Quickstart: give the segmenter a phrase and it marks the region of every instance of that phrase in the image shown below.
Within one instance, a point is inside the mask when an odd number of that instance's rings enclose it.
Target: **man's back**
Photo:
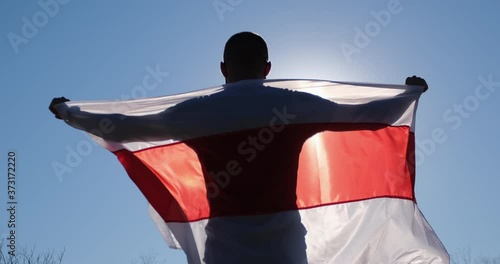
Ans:
[[[334,103],[312,95],[264,86],[259,81],[244,81],[228,86],[220,93],[192,100],[177,106],[168,113],[172,116],[184,116],[184,112],[198,111],[204,114],[198,131],[208,128],[215,131],[204,131],[212,135],[183,142],[193,149],[198,156],[207,186],[207,192],[210,208],[210,218],[206,227],[207,241],[205,247],[205,262],[210,263],[275,263],[279,260],[288,263],[304,263],[306,256],[305,236],[306,231],[302,224],[297,210],[296,189],[299,157],[303,143],[311,136],[318,132],[321,127],[308,124],[290,124],[311,119],[313,113],[317,119],[318,107],[325,107]],[[248,127],[234,132],[230,127]],[[217,192],[209,189],[216,184]],[[307,105],[317,107],[303,107]]]

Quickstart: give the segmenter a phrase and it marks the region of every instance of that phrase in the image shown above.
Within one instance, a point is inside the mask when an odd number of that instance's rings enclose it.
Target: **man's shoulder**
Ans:
[[[284,105],[295,106],[312,106],[315,104],[322,104],[330,102],[328,100],[316,95],[307,92],[291,89],[279,87],[274,87],[261,82],[243,82],[225,86],[218,92],[193,98],[179,103],[170,109],[170,111],[201,111],[215,108],[219,109],[224,108],[230,108],[235,110],[243,108],[260,108],[273,105],[278,106]]]

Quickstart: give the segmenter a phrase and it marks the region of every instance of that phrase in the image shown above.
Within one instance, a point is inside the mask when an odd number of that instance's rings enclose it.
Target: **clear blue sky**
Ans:
[[[490,89],[481,86],[480,78],[500,82],[499,1],[419,1],[401,0],[399,5],[391,0],[362,1],[301,1],[227,0],[215,1],[229,8],[219,15],[212,1],[151,1],[73,1],[44,10],[36,1],[1,1],[0,6],[1,39],[0,50],[1,118],[2,122],[0,151],[1,193],[0,233],[7,232],[6,190],[7,150],[15,150],[18,156],[17,207],[18,245],[37,246],[38,250],[66,248],[65,263],[128,263],[140,255],[154,251],[167,263],[185,263],[184,253],[167,248],[149,217],[145,199],[128,177],[114,155],[95,145],[82,133],[53,118],[47,108],[52,97],[65,96],[73,100],[94,100],[165,95],[209,87],[223,83],[219,68],[224,43],[234,33],[247,30],[260,33],[268,43],[273,68],[269,78],[305,78],[402,84],[406,77],[414,74],[424,77],[431,87],[420,99],[416,133],[419,150],[416,193],[420,208],[451,254],[464,247],[470,247],[474,255],[500,255],[500,208],[498,201],[500,143],[498,139],[500,94],[500,84],[490,85]],[[139,87],[148,72],[148,66],[170,74],[158,79],[158,87],[148,90]],[[58,178],[52,166],[55,161],[67,165],[72,169]],[[70,164],[65,161],[69,151],[79,149],[86,155]],[[379,23],[372,13],[384,14],[391,14],[390,20],[384,15]],[[442,133],[445,140],[432,140],[433,133]],[[28,27],[34,22],[35,32]]]

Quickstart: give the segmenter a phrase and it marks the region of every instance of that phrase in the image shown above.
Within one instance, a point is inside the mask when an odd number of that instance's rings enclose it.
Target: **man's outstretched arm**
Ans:
[[[142,116],[130,116],[119,114],[98,114],[82,111],[77,107],[69,107],[64,103],[70,101],[62,96],[58,98],[54,98],[50,104],[49,109],[58,119],[62,119],[72,127],[88,132],[105,139],[117,142],[127,142],[141,140],[162,140],[174,138],[186,137],[187,130],[170,119],[168,110],[160,113]],[[107,129],[101,129],[104,125]]]

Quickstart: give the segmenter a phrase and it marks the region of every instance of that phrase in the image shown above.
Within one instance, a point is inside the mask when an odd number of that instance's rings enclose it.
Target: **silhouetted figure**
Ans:
[[[54,105],[68,100],[64,98],[54,98],[49,108],[58,118],[79,120],[78,128],[89,132],[95,125],[92,117],[105,117],[111,119],[116,128],[114,132],[106,134],[104,138],[116,141],[128,141],[140,139],[155,140],[170,138],[182,140],[196,152],[200,161],[206,182],[216,184],[220,191],[216,193],[207,192],[210,208],[210,217],[205,229],[207,236],[204,255],[205,263],[307,263],[305,235],[307,231],[302,224],[296,202],[297,173],[300,152],[305,141],[316,133],[336,130],[329,124],[312,126],[311,124],[329,119],[329,115],[341,115],[346,111],[356,111],[351,106],[341,106],[315,95],[270,87],[262,83],[271,70],[266,42],[258,35],[247,31],[233,35],[227,42],[224,51],[224,61],[219,64],[226,83],[223,91],[212,95],[185,101],[161,113],[147,116],[122,118],[121,114],[103,115],[75,111],[69,116],[60,116]],[[428,86],[423,79],[413,76],[405,80],[407,84]],[[199,117],[189,124],[184,121],[186,116]],[[238,127],[237,131],[220,131],[229,126]],[[206,140],[198,137],[210,135]],[[372,115],[385,115],[381,112]],[[227,174],[228,166],[232,172]],[[125,135],[134,135],[130,139]],[[289,125],[292,118],[294,125]]]

